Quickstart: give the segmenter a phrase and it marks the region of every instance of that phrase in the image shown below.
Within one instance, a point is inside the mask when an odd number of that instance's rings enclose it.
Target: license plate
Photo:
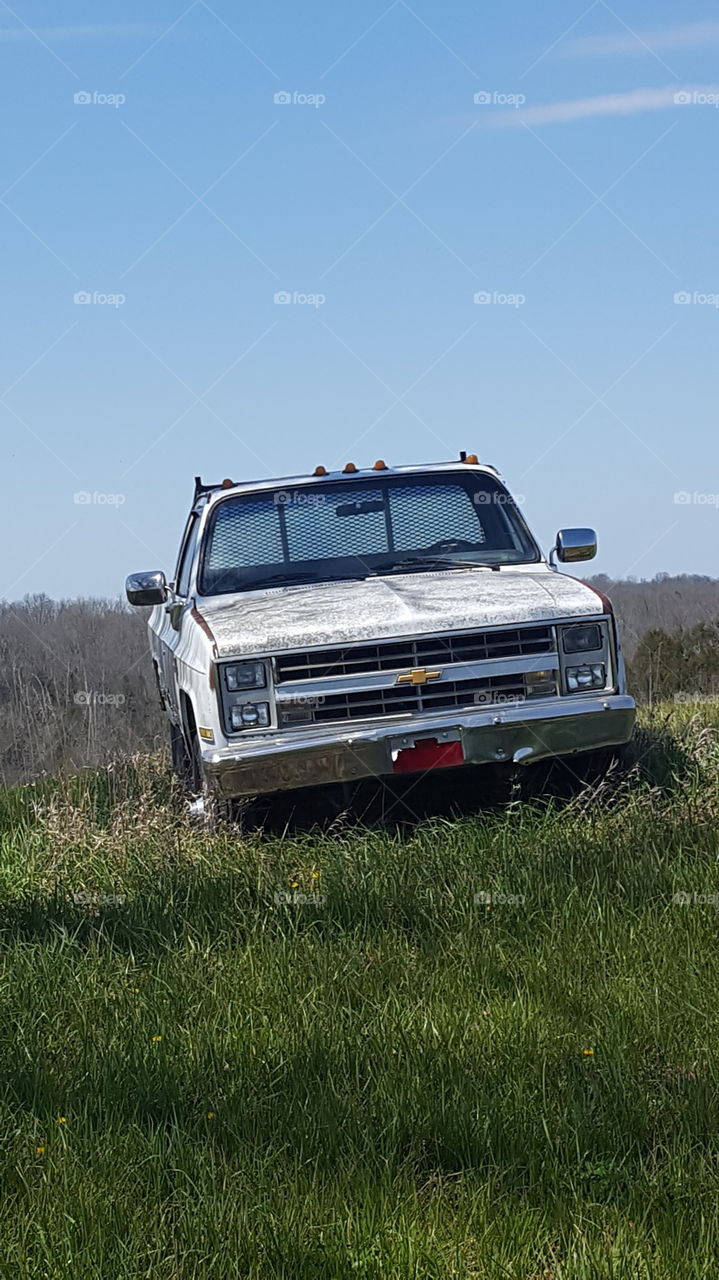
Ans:
[[[462,742],[457,740],[440,742],[432,737],[418,740],[411,746],[398,751],[393,764],[394,773],[424,772],[433,769],[458,766],[464,764],[464,755]]]

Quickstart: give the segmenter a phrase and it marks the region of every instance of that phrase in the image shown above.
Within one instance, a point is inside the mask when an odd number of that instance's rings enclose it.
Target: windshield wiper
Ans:
[[[482,568],[494,571],[499,571],[500,565],[482,562],[452,559],[448,557],[424,556],[417,556],[395,560],[372,571],[372,576],[380,576],[384,573],[414,568],[421,569],[429,567],[456,568]]]
[[[364,578],[366,574],[359,575],[350,573],[334,574],[295,574],[277,573],[253,582],[242,589],[249,590],[261,590],[268,586],[287,585],[303,585],[311,583],[337,582],[338,581],[355,579],[359,577]]]

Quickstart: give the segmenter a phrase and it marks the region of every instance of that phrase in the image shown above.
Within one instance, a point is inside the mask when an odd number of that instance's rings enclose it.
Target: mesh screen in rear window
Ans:
[[[477,508],[470,493],[457,485],[440,484],[395,489],[391,496],[390,504],[395,546],[397,550],[410,550],[416,547],[418,529],[422,530],[422,541],[425,546],[449,538],[456,538],[477,545],[483,544],[486,539]]]
[[[306,496],[317,500],[308,506],[297,502],[285,504],[284,511],[290,560],[294,561],[370,555],[386,553],[388,549],[387,531],[382,492],[376,488],[354,486],[345,492],[311,493]],[[347,514],[337,514],[346,508]]]
[[[537,559],[537,550],[509,494],[492,476],[469,473],[339,481],[238,495],[222,499],[213,511],[205,538],[200,591],[205,594],[247,589],[266,581],[285,582],[381,572],[403,558],[426,555],[477,556],[484,563],[509,563]]]
[[[255,565],[274,564],[283,560],[283,551],[277,509],[266,494],[256,498],[243,498],[241,502],[225,502],[218,507],[207,562],[209,570],[221,570],[233,567],[249,568]]]

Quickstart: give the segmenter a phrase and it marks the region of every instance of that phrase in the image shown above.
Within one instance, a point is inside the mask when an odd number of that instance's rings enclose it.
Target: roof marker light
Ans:
[[[228,489],[234,487],[234,483],[230,478],[225,478],[221,483],[220,488],[224,489]]]
[[[313,475],[318,476],[324,476],[328,474],[326,468],[320,464],[314,470]]]
[[[354,463],[348,462],[343,469],[343,473],[346,474],[357,473],[358,469]]]
[[[388,469],[386,462],[383,460],[377,460],[374,464],[372,468],[373,471],[382,471]]]
[[[477,454],[471,453],[466,456],[464,460],[466,464],[473,465],[478,465],[478,459]]]

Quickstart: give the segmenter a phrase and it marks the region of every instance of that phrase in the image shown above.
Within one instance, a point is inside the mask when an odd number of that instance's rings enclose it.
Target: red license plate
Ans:
[[[441,743],[432,737],[415,742],[415,746],[399,750],[393,768],[395,773],[421,772],[433,769],[462,765],[464,761],[463,745],[460,741]]]

